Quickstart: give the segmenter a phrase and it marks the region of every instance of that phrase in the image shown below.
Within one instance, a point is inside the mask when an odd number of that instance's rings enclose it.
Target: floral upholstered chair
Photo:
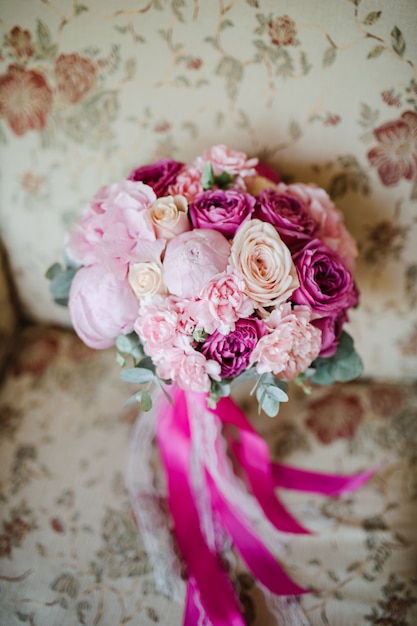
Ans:
[[[320,2],[275,0],[17,0],[2,5],[0,17],[0,228],[2,244],[0,286],[0,622],[6,626],[59,624],[63,625],[182,624],[183,604],[157,592],[152,569],[130,505],[124,479],[131,433],[138,409],[124,407],[130,385],[121,381],[113,349],[98,352],[85,347],[72,331],[67,310],[52,303],[44,270],[61,257],[66,230],[71,228],[87,201],[100,186],[124,178],[134,167],[167,156],[188,162],[210,145],[222,143],[260,158],[288,181],[314,182],[326,189],[340,210],[359,247],[356,275],[361,305],[352,313],[349,326],[364,363],[364,374],[357,382],[316,388],[307,396],[297,387],[274,420],[257,414],[247,396],[241,399],[277,459],[298,467],[346,474],[376,468],[376,474],[358,491],[335,499],[283,490],[282,501],[315,534],[304,536],[287,535],[276,549],[277,556],[294,580],[318,590],[298,598],[272,599],[242,567],[235,581],[247,624],[261,626],[279,623],[291,625],[410,625],[417,624],[417,25],[417,12],[414,0],[324,0]]]

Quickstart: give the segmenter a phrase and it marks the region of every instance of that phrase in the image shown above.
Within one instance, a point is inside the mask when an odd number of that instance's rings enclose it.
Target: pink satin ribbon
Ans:
[[[184,626],[194,626],[198,623],[214,626],[245,626],[238,600],[219,554],[209,547],[202,530],[191,479],[192,440],[187,400],[202,411],[213,413],[223,426],[226,440],[254,498],[258,501],[266,517],[278,531],[289,533],[310,533],[290,513],[280,501],[276,493],[276,487],[332,495],[359,488],[373,474],[374,470],[347,477],[302,470],[271,462],[267,444],[254,429],[244,414],[230,398],[221,398],[215,410],[207,409],[206,395],[183,391],[177,388],[173,394],[174,406],[163,400],[157,419],[157,437],[167,480],[167,499],[174,526],[174,534],[187,567],[188,582]],[[307,591],[292,581],[258,535],[250,520],[228,501],[209,469],[203,462],[205,485],[210,495],[213,518],[219,522],[253,575],[275,595],[298,595]],[[215,454],[222,455],[222,449],[217,445]],[[219,457],[220,467],[223,460]]]

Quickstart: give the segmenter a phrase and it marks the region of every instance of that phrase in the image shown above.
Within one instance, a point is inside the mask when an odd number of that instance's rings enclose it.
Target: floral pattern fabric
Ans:
[[[65,232],[75,223],[85,203],[98,187],[129,175],[133,168],[166,156],[186,163],[211,144],[222,143],[260,158],[279,171],[285,181],[315,182],[326,189],[340,208],[361,250],[356,274],[362,295],[360,306],[351,316],[351,331],[364,358],[366,376],[382,379],[414,379],[417,368],[417,221],[417,80],[416,15],[412,1],[398,4],[383,0],[375,7],[373,0],[323,0],[318,12],[311,2],[290,3],[285,0],[232,0],[227,3],[196,0],[153,0],[146,2],[34,0],[29,7],[21,0],[4,5],[0,30],[0,141],[2,177],[0,223],[21,302],[27,314],[37,321],[69,324],[67,312],[52,304],[44,276],[45,269],[60,256]]]
[[[156,592],[153,574],[129,503],[125,482],[128,446],[138,409],[122,407],[132,390],[119,379],[113,349],[98,352],[86,348],[74,334],[35,326],[25,330],[20,351],[0,392],[0,612],[3,624],[17,626],[23,623],[98,626],[112,624],[182,624],[183,606]],[[417,537],[415,523],[417,512],[417,486],[416,443],[417,393],[415,385],[384,385],[380,383],[356,383],[316,389],[308,397],[297,387],[291,389],[291,400],[274,420],[258,413],[244,387],[236,397],[268,442],[274,458],[299,468],[345,473],[377,468],[374,478],[356,492],[333,498],[281,490],[280,496],[300,522],[315,532],[312,536],[286,535],[284,543],[275,549],[277,556],[295,581],[314,590],[309,594],[280,605],[283,625],[302,626],[291,618],[296,601],[304,614],[303,625],[337,624],[341,626],[394,624],[412,626],[417,621]],[[240,567],[235,580],[247,626],[274,626],[269,600],[248,573]]]

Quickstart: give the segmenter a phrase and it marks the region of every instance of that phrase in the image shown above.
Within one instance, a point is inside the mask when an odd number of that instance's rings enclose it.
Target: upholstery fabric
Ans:
[[[118,624],[181,626],[183,607],[156,593],[153,577],[131,510],[124,483],[129,438],[137,410],[121,408],[132,390],[119,380],[112,350],[96,352],[86,348],[74,334],[38,327],[25,330],[24,347],[6,381],[0,396],[0,607],[1,623],[10,626],[21,624],[111,626]],[[276,420],[258,415],[247,395],[241,394],[248,415],[268,440],[274,458],[301,468],[346,473],[379,467],[374,477],[358,491],[335,499],[281,490],[281,498],[302,523],[315,532],[312,536],[286,536],[275,552],[290,574],[302,584],[321,590],[300,598],[305,621],[282,620],[288,626],[414,625],[417,620],[417,480],[416,447],[417,387],[410,385],[355,384],[317,389],[308,397],[295,387]],[[237,582],[248,626],[273,626],[263,592],[241,568]]]
[[[259,156],[278,169],[286,180],[312,181],[328,189],[360,245],[357,279],[362,293],[361,307],[351,316],[352,331],[365,361],[365,375],[385,379],[414,379],[417,366],[417,225],[415,216],[417,196],[417,45],[416,41],[417,15],[415,0],[324,0],[320,2],[273,0],[237,0],[205,2],[201,0],[123,0],[86,0],[69,3],[65,0],[19,0],[2,4],[0,71],[1,188],[1,225],[22,302],[34,320],[68,323],[68,314],[51,303],[43,271],[61,255],[65,231],[75,222],[87,200],[100,186],[127,176],[133,167],[167,155],[188,161],[215,142]]]
[[[0,241],[0,332],[0,378],[6,365],[8,358],[13,348],[13,340],[17,326],[17,312],[12,301],[10,281],[6,267],[6,260],[4,252]]]

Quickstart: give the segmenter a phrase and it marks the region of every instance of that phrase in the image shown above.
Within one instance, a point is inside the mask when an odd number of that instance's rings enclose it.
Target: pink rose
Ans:
[[[344,225],[344,219],[343,215],[336,207],[324,189],[320,188],[313,184],[306,184],[300,183],[288,185],[281,183],[277,186],[278,191],[287,193],[293,195],[304,203],[306,208],[319,226],[318,232],[316,236],[339,255],[346,267],[353,272],[354,260],[358,254],[356,243]]]
[[[228,148],[223,143],[212,147],[204,152],[202,156],[197,158],[195,162],[196,167],[202,172],[206,163],[210,161],[215,176],[220,175],[223,171],[233,176],[238,176],[242,178],[248,176],[252,176],[256,174],[256,166],[258,162],[257,158],[248,159],[246,153],[233,150]]]
[[[240,318],[245,318],[250,316],[254,310],[254,304],[244,292],[245,284],[242,278],[233,271],[229,271],[216,276],[206,284],[200,295],[200,300],[189,306],[192,311],[197,322],[197,326],[209,334],[213,333],[216,329],[222,334],[226,334],[235,329],[235,323]]]
[[[292,310],[290,304],[286,303],[272,312],[265,325],[271,332],[267,333],[260,339],[251,356],[251,364],[256,363],[256,369],[259,374],[270,372],[281,378],[288,380],[293,380],[301,373],[305,371],[319,354],[321,347],[321,331],[310,323],[311,314],[307,307],[296,307]]]
[[[73,326],[77,334],[87,346],[97,349],[104,349],[113,345],[116,337],[121,334],[128,334],[133,330],[133,326],[138,314],[138,301],[126,281],[119,280],[100,265],[96,265],[79,269],[72,282],[69,297],[69,310]]]
[[[195,230],[181,234],[168,242],[163,263],[163,280],[170,293],[183,298],[190,298],[197,297],[202,289],[215,274],[222,272],[226,269],[230,251],[230,245],[226,238],[217,231],[204,229],[195,229]]]
[[[245,293],[260,307],[266,307],[275,306],[286,301],[292,294],[299,284],[297,273],[288,248],[283,242],[276,230],[271,224],[254,219],[244,223],[238,230],[232,244],[230,263],[242,277],[245,283]]]

